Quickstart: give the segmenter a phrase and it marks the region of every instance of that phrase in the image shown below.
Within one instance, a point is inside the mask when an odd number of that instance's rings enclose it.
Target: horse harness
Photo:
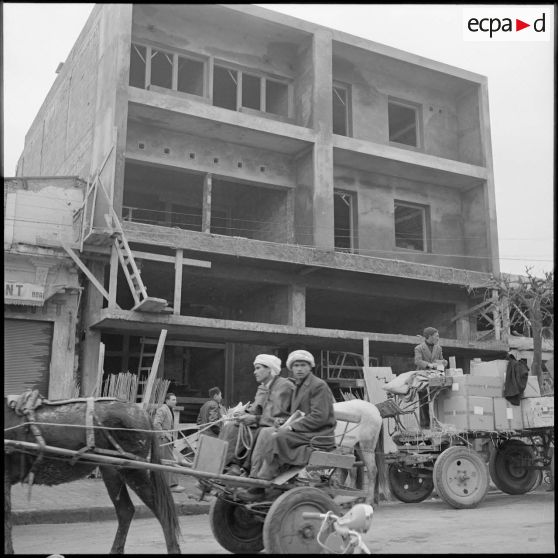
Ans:
[[[49,401],[41,396],[38,390],[28,390],[16,398],[8,395],[8,401],[15,402],[13,409],[18,416],[23,416],[31,431],[34,435],[39,446],[39,453],[32,465],[29,475],[29,482],[31,486],[36,471],[44,456],[44,450],[46,443],[37,423],[35,414],[35,410],[44,405],[58,405],[86,402],[85,419],[85,445],[69,460],[72,466],[88,451],[131,459],[144,461],[144,459],[125,451],[108,430],[104,430],[104,434],[116,450],[104,449],[95,447],[95,426],[103,427],[95,411],[95,401],[119,401],[115,398],[107,397],[94,398],[93,397],[68,399],[54,402]],[[22,473],[23,471],[23,460],[22,462]]]

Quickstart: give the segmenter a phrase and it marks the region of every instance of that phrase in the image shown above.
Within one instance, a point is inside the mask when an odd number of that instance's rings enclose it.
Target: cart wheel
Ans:
[[[434,464],[433,476],[434,486],[438,494],[443,500],[454,508],[463,509],[476,507],[486,496],[489,484],[489,478],[486,464],[477,452],[462,446],[454,446],[445,450],[439,455]]]
[[[534,457],[534,452],[532,448],[520,440],[510,439],[499,446],[491,455],[489,463],[489,468],[491,477],[496,487],[505,493],[515,495],[527,493],[535,487],[540,479],[540,472],[535,469],[529,469],[525,467],[525,462],[529,462],[533,463]]]
[[[406,467],[404,468],[394,463],[390,465],[388,473],[391,491],[397,499],[405,503],[417,503],[423,501],[432,493],[434,486],[432,476],[419,476],[418,468],[414,467]],[[416,471],[411,470],[416,468]]]
[[[211,529],[215,538],[220,545],[231,553],[253,553],[260,552],[264,548],[262,532],[263,530],[263,522],[258,519],[241,504],[237,504],[218,497],[211,504],[209,512],[209,518]]]
[[[312,512],[325,513],[331,510],[335,515],[340,515],[340,507],[326,494],[317,488],[305,487],[297,487],[286,492],[277,498],[268,511],[263,528],[263,536],[266,552],[272,554],[309,554],[319,553],[322,549],[317,541],[317,535],[321,526],[321,520],[309,520],[302,517],[303,512]]]

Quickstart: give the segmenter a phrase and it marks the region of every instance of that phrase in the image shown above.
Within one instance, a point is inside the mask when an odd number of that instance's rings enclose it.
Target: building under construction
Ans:
[[[98,375],[100,346],[104,344],[104,373],[149,370],[161,329],[168,331],[158,374],[169,380],[190,421],[212,385],[220,386],[228,403],[249,399],[254,391],[252,360],[261,351],[284,357],[290,349],[306,348],[315,355],[321,374],[340,386],[351,386],[351,380],[334,379],[342,364],[389,366],[396,372],[412,369],[413,350],[425,325],[438,327],[446,358],[453,355],[466,371],[472,357],[500,357],[508,346],[496,336],[480,338],[473,308],[480,302],[469,294],[468,287],[484,285],[492,274],[499,273],[487,82],[483,76],[258,7],[245,5],[161,5],[97,4],[27,134],[17,177],[81,177],[81,203],[72,205],[72,223],[47,245],[79,271],[85,291],[76,304],[78,368],[82,394],[90,394]]]

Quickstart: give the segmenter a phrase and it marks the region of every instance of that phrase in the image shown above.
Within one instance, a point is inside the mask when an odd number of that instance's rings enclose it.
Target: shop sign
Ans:
[[[42,306],[44,302],[44,295],[45,287],[42,285],[10,281],[5,281],[4,296],[4,300],[5,304],[17,304]]]

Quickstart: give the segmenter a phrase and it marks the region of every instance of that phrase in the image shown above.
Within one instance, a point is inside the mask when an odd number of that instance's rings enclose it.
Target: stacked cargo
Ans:
[[[529,376],[528,381],[519,406],[512,404],[503,397],[508,360],[498,360],[487,362],[476,360],[471,362],[471,374],[454,377],[451,388],[441,393],[437,401],[436,414],[439,422],[453,425],[460,431],[520,431],[526,428],[532,428],[553,426],[554,418],[554,404],[553,397],[541,397],[537,376]]]

